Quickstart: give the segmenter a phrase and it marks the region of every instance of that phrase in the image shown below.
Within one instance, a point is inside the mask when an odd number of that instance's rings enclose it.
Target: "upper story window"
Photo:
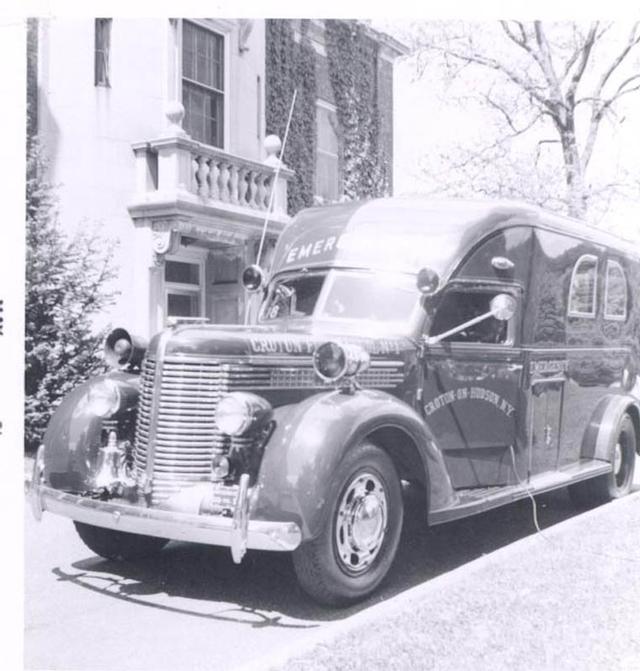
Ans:
[[[184,20],[182,38],[182,101],[185,109],[184,128],[192,138],[215,147],[224,147],[224,36]]]
[[[626,278],[622,266],[616,261],[608,260],[607,265],[605,288],[605,300],[604,315],[605,319],[624,321],[627,316],[627,287]]]
[[[94,62],[94,82],[95,86],[110,86],[110,60],[111,32],[112,18],[95,18],[95,39]]]
[[[595,317],[596,311],[597,283],[597,276],[598,260],[596,256],[589,254],[585,254],[580,257],[576,263],[572,272],[569,299],[568,312],[569,316],[588,317]]]
[[[317,142],[315,184],[315,194],[330,202],[338,200],[339,190],[339,165],[338,156],[339,148],[337,132],[337,120],[335,108],[330,104],[319,101],[316,109],[317,129]]]

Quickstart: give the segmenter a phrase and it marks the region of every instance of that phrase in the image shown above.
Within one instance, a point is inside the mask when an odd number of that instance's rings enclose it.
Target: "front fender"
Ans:
[[[352,395],[334,391],[316,395],[294,405],[284,406],[273,410],[276,427],[265,450],[257,483],[254,517],[295,522],[301,527],[304,541],[317,536],[322,530],[328,502],[338,495],[337,486],[339,464],[347,451],[377,429],[385,427],[395,427],[405,432],[418,447],[427,486],[429,506],[439,508],[451,503],[453,492],[441,453],[423,420],[409,405],[380,390],[361,390]]]
[[[96,416],[88,411],[83,401],[89,389],[107,379],[116,383],[120,391],[122,401],[119,411],[111,419],[121,419],[127,414],[135,411],[139,395],[138,380],[140,376],[120,371],[114,371],[104,375],[95,377],[77,387],[65,397],[52,416],[44,436],[44,479],[51,487],[76,492],[83,491],[89,488],[89,477],[96,463],[98,450],[100,446],[103,417]]]

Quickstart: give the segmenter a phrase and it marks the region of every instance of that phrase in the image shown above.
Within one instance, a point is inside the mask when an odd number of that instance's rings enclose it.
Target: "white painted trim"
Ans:
[[[572,271],[569,290],[567,314],[569,317],[592,318],[596,318],[597,304],[598,282],[598,276],[599,260],[597,256],[593,254],[583,254],[576,262]],[[592,308],[590,312],[583,312],[572,309],[572,304],[573,288],[576,272],[584,260],[595,261],[595,266],[594,271],[595,275],[594,280],[594,287],[592,301]]]
[[[617,260],[608,259],[607,261],[605,277],[605,288],[604,309],[603,311],[605,320],[619,321],[623,322],[626,321],[628,314],[627,306],[628,298],[627,278],[622,266]],[[609,300],[609,270],[614,267],[617,267],[622,275],[624,282],[624,315],[616,315],[608,313],[607,311]]]

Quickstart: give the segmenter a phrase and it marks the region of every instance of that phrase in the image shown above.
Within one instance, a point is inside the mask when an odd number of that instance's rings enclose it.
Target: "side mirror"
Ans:
[[[499,321],[508,321],[515,314],[517,303],[514,297],[508,294],[503,293],[495,296],[490,302],[490,311],[492,316]]]
[[[433,270],[427,267],[421,269],[418,273],[416,282],[418,290],[424,295],[432,295],[438,288],[440,280],[439,275]]]
[[[507,321],[515,314],[517,303],[515,298],[508,294],[499,294],[490,300],[490,310],[444,332],[434,336],[426,337],[425,341],[427,345],[435,344],[450,336],[460,332],[474,325],[484,321],[492,317],[500,321]]]
[[[262,268],[256,264],[246,267],[242,274],[242,282],[245,289],[250,293],[254,293],[262,289],[266,284],[266,275]]]

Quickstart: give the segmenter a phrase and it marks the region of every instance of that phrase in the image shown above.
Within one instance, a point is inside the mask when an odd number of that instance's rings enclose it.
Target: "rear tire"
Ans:
[[[301,587],[318,602],[333,606],[346,605],[363,599],[377,588],[389,571],[398,547],[403,521],[403,501],[400,481],[391,459],[383,450],[368,442],[363,442],[345,455],[338,469],[340,476],[333,500],[327,502],[328,508],[323,528],[318,537],[301,545],[293,554],[294,567]]]
[[[626,495],[630,492],[633,482],[637,444],[634,425],[629,415],[625,414],[619,423],[611,457],[612,465],[612,471],[608,474],[569,486],[569,494],[574,504],[580,507],[589,507],[610,501]]]
[[[73,522],[80,537],[87,547],[101,557],[114,560],[123,560],[136,559],[157,553],[168,543],[167,539],[125,532],[94,526],[79,522]]]

